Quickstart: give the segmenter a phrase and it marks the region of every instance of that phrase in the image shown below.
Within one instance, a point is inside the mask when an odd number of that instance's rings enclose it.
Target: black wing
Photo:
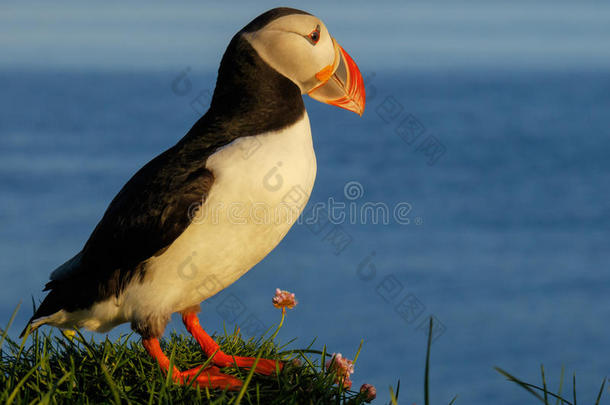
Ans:
[[[33,319],[52,314],[61,309],[71,311],[90,307],[93,303],[119,294],[134,276],[143,277],[146,270],[145,261],[166,249],[186,228],[191,222],[193,211],[204,202],[214,181],[213,174],[205,168],[206,154],[195,159],[187,159],[177,146],[154,158],[130,179],[113,200],[81,252],[53,273],[44,290],[52,290],[36,312]]]

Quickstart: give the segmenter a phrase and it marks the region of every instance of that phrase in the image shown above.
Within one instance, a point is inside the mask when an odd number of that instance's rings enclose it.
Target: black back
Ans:
[[[206,159],[219,148],[240,137],[251,136],[287,127],[301,118],[305,110],[299,87],[265,63],[241,34],[262,28],[272,20],[281,16],[304,12],[292,9],[280,8],[268,11],[255,19],[233,37],[222,59],[210,108],[178,143],[149,162],[130,179],[113,200],[77,258],[53,275],[45,290],[51,290],[31,320],[52,314],[62,309],[69,311],[87,308],[95,303],[120,294],[130,280],[146,275],[146,260],[161,253],[184,231],[191,221],[189,214],[195,205],[203,203],[213,184],[214,174],[206,168]]]

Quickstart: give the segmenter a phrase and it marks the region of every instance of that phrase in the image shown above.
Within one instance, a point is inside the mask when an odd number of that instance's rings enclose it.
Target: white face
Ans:
[[[335,49],[332,38],[322,21],[314,16],[303,14],[293,14],[276,19],[258,31],[243,34],[264,61],[280,73],[291,80],[300,87],[302,95],[306,93],[321,83],[316,74],[332,66],[335,60]],[[315,42],[316,34],[311,34],[319,29],[319,40]]]

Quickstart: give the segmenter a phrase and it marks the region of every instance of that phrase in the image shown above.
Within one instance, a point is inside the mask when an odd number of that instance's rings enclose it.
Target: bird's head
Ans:
[[[306,94],[319,101],[346,109],[362,115],[365,107],[365,91],[362,76],[355,62],[330,34],[323,22],[317,17],[296,9],[278,8],[269,11],[256,18],[242,30],[242,34],[264,61],[281,74],[288,78],[300,88],[302,94]]]

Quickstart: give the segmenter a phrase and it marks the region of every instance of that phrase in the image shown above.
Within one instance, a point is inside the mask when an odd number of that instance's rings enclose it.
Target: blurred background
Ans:
[[[561,367],[576,373],[582,402],[592,403],[603,377],[609,374],[610,207],[610,4],[599,1],[469,1],[307,2],[306,10],[322,18],[333,35],[357,62],[365,78],[368,100],[363,117],[306,99],[318,160],[318,178],[309,206],[332,199],[360,206],[365,203],[409,204],[408,224],[321,223],[296,225],[276,250],[234,285],[202,305],[201,321],[210,332],[241,326],[245,335],[257,335],[280,320],[270,300],[276,286],[295,292],[300,303],[288,316],[279,337],[284,343],[297,336],[294,347],[304,347],[317,337],[314,346],[352,358],[362,338],[364,345],[353,377],[355,389],[365,382],[377,385],[381,404],[389,399],[387,387],[401,379],[401,403],[421,403],[428,316],[436,321],[432,351],[432,402],[447,403],[456,394],[460,404],[523,404],[530,396],[491,369],[498,365],[531,382],[538,380],[540,362],[556,388]],[[39,301],[50,271],[78,252],[115,194],[137,169],[181,138],[207,108],[220,58],[233,34],[261,12],[281,4],[270,2],[86,2],[0,2],[0,320],[4,325],[19,302],[23,304],[11,333],[17,335],[31,314],[31,300]],[[185,331],[176,317],[167,330]],[[130,331],[126,324],[112,331],[112,337]],[[303,9],[303,4],[287,1],[282,4]],[[356,186],[356,195],[344,191]]]

